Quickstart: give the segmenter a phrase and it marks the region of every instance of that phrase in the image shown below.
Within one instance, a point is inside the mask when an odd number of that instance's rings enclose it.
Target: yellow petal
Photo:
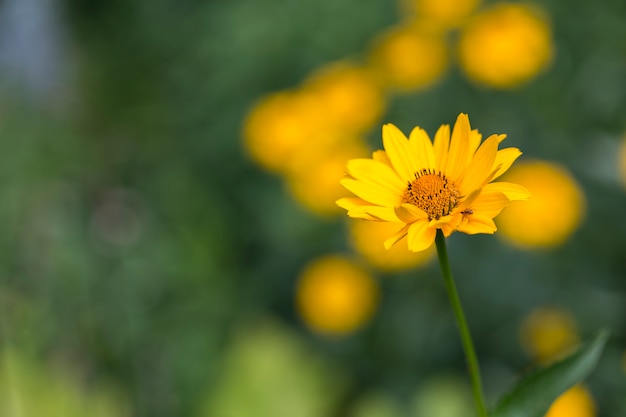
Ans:
[[[355,179],[365,183],[386,188],[396,194],[401,195],[404,190],[407,186],[407,183],[401,179],[393,169],[381,162],[370,159],[353,159],[348,161],[347,166],[348,174]]]
[[[399,241],[406,236],[410,225],[406,225],[393,235],[384,242],[384,245],[387,250],[389,249],[395,244]]]
[[[463,175],[460,181],[460,185],[461,193],[468,193],[483,186],[489,177],[489,175],[492,171],[494,161],[496,157],[498,145],[498,139],[496,135],[492,135],[479,147],[471,161],[464,170]]]
[[[509,203],[510,200],[501,192],[487,192],[483,191],[473,202],[469,207],[472,212],[468,217],[470,218],[474,215],[481,216],[485,216],[493,218],[499,214]]]
[[[436,228],[430,227],[429,222],[425,221],[418,221],[410,224],[408,231],[408,246],[410,251],[417,252],[428,249],[433,244],[436,233]]]
[[[369,184],[350,178],[343,178],[340,182],[342,186],[343,186],[357,196],[375,205],[388,206],[393,207],[400,203],[400,196],[394,193],[387,188],[373,184]]]
[[[389,158],[384,150],[376,150],[378,151],[374,151],[372,155],[372,159],[376,161],[381,162],[390,167],[393,169],[391,162]]]
[[[471,215],[464,221],[459,225],[457,230],[467,234],[476,234],[480,233],[489,234],[494,234],[497,228],[491,217],[483,216]]]
[[[409,141],[412,146],[417,159],[418,169],[436,169],[433,146],[427,133],[422,129],[418,127],[415,127],[410,134]]]
[[[481,142],[482,138],[482,136],[477,129],[473,129],[475,130],[471,130],[469,137],[469,152],[470,156],[473,155],[478,148]]]
[[[469,143],[470,125],[468,115],[461,113],[458,117],[453,129],[449,147],[448,156],[444,171],[445,175],[455,181],[457,180],[462,171],[465,167],[469,158]]]
[[[431,222],[431,227],[441,229],[445,237],[450,236],[456,229],[462,218],[461,214],[454,214],[452,215],[444,216],[437,220]]]
[[[492,179],[494,179],[498,177],[507,171],[513,163],[522,153],[519,149],[511,147],[509,148],[505,148],[498,151],[495,159],[494,164],[495,173]]]
[[[433,146],[434,150],[436,163],[436,167],[437,171],[443,171],[446,165],[447,160],[448,156],[448,152],[450,139],[450,129],[449,125],[441,125],[437,131],[435,135],[434,144]]]
[[[356,218],[361,218],[369,220],[383,221],[392,222],[396,222],[401,223],[400,219],[395,214],[393,207],[385,207],[368,205],[368,206],[357,207],[353,209],[348,211],[348,216]]]
[[[383,145],[393,167],[403,180],[408,181],[414,178],[414,173],[419,169],[415,155],[409,142],[405,136],[397,127],[392,124],[385,124],[383,127]]]
[[[395,214],[399,219],[405,223],[409,224],[419,220],[427,221],[428,215],[423,211],[417,207],[411,204],[404,203],[397,207],[395,207]]]
[[[357,207],[370,205],[372,204],[360,198],[356,197],[345,197],[335,201],[338,206],[347,210],[350,210]]]
[[[512,183],[504,182],[496,182],[485,185],[483,191],[487,193],[492,192],[500,192],[504,194],[510,201],[522,200],[526,200],[531,197],[531,193],[527,189],[521,185]]]

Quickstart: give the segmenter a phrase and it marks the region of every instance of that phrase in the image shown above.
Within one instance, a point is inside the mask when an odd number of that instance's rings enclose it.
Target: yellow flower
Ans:
[[[498,225],[501,231],[501,236],[521,247],[554,247],[566,241],[579,225],[584,215],[585,209],[585,201],[583,192],[575,180],[565,168],[559,165],[542,161],[531,161],[519,164],[506,174],[505,179],[525,186],[532,194],[532,198],[522,205],[512,204],[510,208],[498,218]]]
[[[485,233],[494,233],[496,229],[493,219],[511,200],[524,200],[530,195],[524,187],[511,183],[491,182],[507,170],[521,153],[517,148],[498,149],[499,144],[507,135],[492,135],[481,144],[481,134],[476,130],[471,130],[469,119],[466,114],[459,114],[451,135],[449,125],[441,125],[432,143],[427,133],[419,127],[414,128],[408,139],[398,128],[391,124],[383,125],[383,143],[386,151],[376,151],[371,159],[352,159],[347,164],[347,178],[342,179],[341,184],[357,196],[339,199],[336,204],[348,211],[349,217],[399,223],[402,228],[385,241],[385,247],[389,248],[407,235],[408,249],[415,252],[428,249],[434,241],[437,228],[441,229],[446,237],[457,230],[468,234]]]
[[[435,252],[433,247],[427,250],[415,253],[408,250],[406,246],[400,245],[396,245],[388,250],[380,243],[389,236],[396,232],[402,225],[401,223],[383,222],[375,222],[363,220],[357,220],[350,223],[350,232],[351,242],[356,251],[363,256],[368,263],[380,270],[390,272],[404,270],[424,265],[430,261],[433,257]]]
[[[322,68],[314,73],[303,85],[303,89],[314,94],[322,104],[321,108],[328,123],[336,129],[359,133],[371,129],[378,120],[384,110],[385,104],[381,87],[377,83],[372,73],[368,70],[346,62],[339,62]]]
[[[433,33],[423,28],[411,26],[401,26],[393,28],[377,39],[373,47],[370,59],[372,68],[378,75],[382,83],[390,88],[405,92],[428,88],[436,82],[447,69],[448,61],[448,54],[445,41],[442,35]]]
[[[576,345],[579,341],[574,320],[566,311],[552,307],[541,307],[533,310],[524,321],[521,328],[521,336],[524,347],[532,356],[543,362],[555,359],[559,355]]]
[[[313,95],[300,92],[285,91],[268,95],[255,104],[245,119],[243,128],[244,144],[250,156],[259,164],[270,171],[281,172],[288,168],[288,164],[293,156],[303,151],[303,148],[314,146],[316,142],[323,138],[321,114],[322,104]]]
[[[478,83],[497,88],[510,88],[518,86],[534,77],[551,62],[553,51],[550,26],[538,8],[528,5],[499,3],[474,18],[462,32],[459,45],[460,65],[470,79]]]
[[[306,324],[314,331],[328,335],[339,335],[352,332],[365,323],[372,315],[376,307],[378,299],[378,288],[370,275],[354,263],[340,256],[327,256],[311,262],[303,271],[298,282],[296,300],[299,313]]]
[[[596,415],[594,400],[588,390],[583,386],[579,384],[571,388],[557,398],[550,408],[545,417],[595,417]]]
[[[415,14],[417,19],[426,19],[429,23],[434,24],[443,28],[450,28],[455,27],[462,23],[476,8],[481,0],[405,0],[400,3],[408,13]]]

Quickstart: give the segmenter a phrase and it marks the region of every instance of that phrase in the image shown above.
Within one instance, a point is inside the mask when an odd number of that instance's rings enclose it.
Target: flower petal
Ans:
[[[511,147],[509,148],[505,148],[498,151],[493,165],[494,165],[495,172],[492,180],[498,177],[507,171],[513,163],[522,153],[519,149]]]
[[[448,156],[448,152],[450,139],[450,126],[445,124],[440,126],[435,135],[433,149],[434,149],[436,165],[436,170],[441,172],[445,168]]]
[[[400,196],[408,184],[402,180],[393,169],[381,162],[370,159],[353,159],[348,161],[346,168],[349,175],[355,179],[368,184],[377,185],[388,189],[394,193]]]
[[[433,244],[436,233],[436,228],[430,226],[429,222],[425,221],[418,221],[410,224],[408,231],[408,247],[410,251],[417,252],[428,249]]]
[[[391,190],[387,188],[378,185],[366,183],[350,178],[343,178],[340,182],[344,187],[359,197],[375,205],[396,207],[400,201],[400,196],[396,194]]]
[[[404,203],[399,206],[394,208],[395,214],[399,219],[405,223],[409,224],[419,220],[428,221],[428,215],[423,211],[417,207],[411,204]]]
[[[491,217],[492,218],[496,216],[509,204],[510,200],[501,192],[487,192],[483,191],[472,203],[469,208],[473,212],[468,217],[470,218],[475,215]]]
[[[466,220],[461,222],[461,223],[458,227],[458,231],[468,234],[476,234],[481,233],[488,234],[492,234],[496,232],[497,228],[491,217],[487,216],[470,215]]]
[[[436,168],[435,161],[435,156],[433,146],[427,133],[422,129],[416,126],[412,131],[409,137],[409,141],[412,146],[417,160],[418,170],[425,169],[430,169],[434,170]]]
[[[504,182],[496,182],[485,185],[483,191],[487,193],[492,192],[500,192],[504,194],[510,201],[522,200],[526,200],[531,197],[531,193],[527,189],[521,185],[512,183]]]
[[[393,167],[403,180],[408,181],[414,178],[414,173],[419,169],[415,155],[409,142],[403,133],[397,127],[392,124],[385,124],[383,127],[383,145]]]
[[[347,210],[350,210],[357,207],[370,205],[372,204],[360,198],[356,197],[345,197],[335,201],[338,206]]]
[[[462,176],[460,180],[460,185],[461,193],[469,193],[483,186],[489,177],[493,167],[494,161],[496,157],[498,145],[498,138],[495,134],[486,139],[478,149],[469,163],[465,168]]]
[[[393,169],[391,162],[389,158],[384,150],[375,150],[372,155],[372,159],[376,161],[381,162]]]
[[[357,207],[353,209],[348,211],[348,216],[356,218],[361,218],[369,220],[381,221],[394,222],[400,223],[401,221],[396,215],[392,207],[388,207],[374,206],[369,205],[365,206]]]
[[[446,176],[456,182],[459,176],[467,164],[469,157],[470,125],[468,115],[461,113],[457,118],[456,122],[452,131],[449,150],[444,172]]]
[[[469,138],[469,152],[470,156],[474,154],[478,148],[481,142],[482,138],[482,136],[477,129],[475,129],[470,131]]]
[[[388,250],[395,244],[399,241],[406,236],[410,225],[406,225],[393,235],[384,242],[384,247]]]

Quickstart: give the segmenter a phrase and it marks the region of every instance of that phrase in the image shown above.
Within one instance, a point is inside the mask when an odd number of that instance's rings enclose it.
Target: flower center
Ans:
[[[414,174],[416,179],[408,183],[408,186],[403,195],[402,202],[412,204],[424,211],[428,216],[428,220],[438,219],[443,216],[447,215],[456,207],[460,197],[457,189],[454,183],[446,178],[442,173],[436,173],[432,170],[424,169]]]

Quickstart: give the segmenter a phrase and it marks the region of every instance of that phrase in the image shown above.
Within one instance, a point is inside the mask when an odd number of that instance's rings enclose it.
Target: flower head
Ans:
[[[432,143],[426,131],[418,127],[414,128],[408,139],[398,128],[391,124],[383,125],[383,143],[386,151],[375,151],[372,159],[352,159],[347,164],[347,177],[341,180],[341,184],[357,196],[339,199],[336,204],[348,211],[349,217],[399,223],[402,228],[384,242],[388,248],[406,236],[409,249],[415,252],[425,250],[432,245],[437,229],[441,229],[446,237],[457,230],[468,234],[485,233],[494,233],[496,229],[493,219],[511,200],[523,200],[529,197],[529,192],[522,186],[510,183],[492,181],[504,173],[522,153],[516,148],[497,149],[506,135],[492,135],[481,144],[481,134],[476,130],[471,130],[468,116],[460,113],[451,134],[449,125],[441,125]]]

